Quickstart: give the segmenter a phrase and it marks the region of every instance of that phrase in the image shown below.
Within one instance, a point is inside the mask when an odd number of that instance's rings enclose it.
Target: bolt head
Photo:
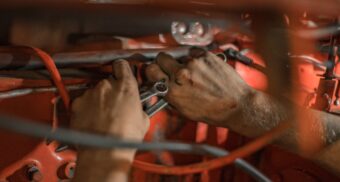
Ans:
[[[334,105],[339,106],[340,104],[340,99],[336,99],[334,102]]]
[[[37,182],[42,181],[43,177],[43,176],[40,170],[36,165],[31,164],[26,167],[28,167],[27,170],[27,175],[29,180],[33,182]]]
[[[198,22],[196,22],[192,24],[190,28],[191,28],[191,33],[193,33],[195,35],[202,36],[204,33],[204,28],[202,24]]]
[[[175,28],[177,32],[180,32],[178,33],[182,34],[186,33],[187,29],[187,25],[186,27],[185,23],[181,22],[176,22]]]

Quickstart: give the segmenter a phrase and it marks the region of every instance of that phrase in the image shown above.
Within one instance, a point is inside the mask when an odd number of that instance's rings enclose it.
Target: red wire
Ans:
[[[28,47],[30,48],[39,56],[45,65],[47,69],[51,75],[52,79],[58,90],[65,107],[68,111],[69,108],[70,100],[69,94],[63,82],[60,74],[55,64],[53,59],[45,52],[40,49],[32,47]]]
[[[154,164],[149,163],[137,160],[134,161],[133,166],[142,170],[159,174],[176,175],[181,175],[195,173],[199,173],[203,171],[214,169],[230,164],[238,158],[242,158],[251,154],[255,152],[271,142],[277,137],[285,130],[289,127],[289,122],[284,122],[284,123],[251,142],[240,148],[239,148],[232,152],[227,156],[214,159],[211,160],[184,166],[165,166]],[[45,52],[37,48],[30,48],[41,58],[50,74],[51,74],[52,79],[57,88],[62,99],[66,109],[69,109],[70,99],[68,91],[66,89],[59,72],[52,58]]]
[[[146,162],[134,160],[133,166],[137,168],[142,170],[159,174],[172,175],[182,175],[187,174],[198,173],[202,172],[206,170],[210,170],[218,168],[232,163],[238,158],[242,158],[247,156],[255,152],[271,142],[277,137],[281,135],[283,131],[285,131],[289,126],[289,122],[283,122],[282,124],[270,131],[261,136],[249,143],[244,146],[237,149],[226,156],[198,163],[182,166],[164,166],[155,164],[151,164]]]

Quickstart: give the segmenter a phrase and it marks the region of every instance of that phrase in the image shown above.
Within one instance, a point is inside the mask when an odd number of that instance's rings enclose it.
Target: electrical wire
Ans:
[[[63,143],[70,144],[109,149],[114,148],[131,148],[148,151],[151,150],[166,150],[187,153],[194,153],[204,155],[208,155],[220,157],[221,156],[228,156],[229,152],[219,148],[207,145],[193,144],[189,144],[174,142],[151,142],[145,143],[119,140],[113,137],[99,135],[81,132],[63,128],[53,128],[49,126],[32,121],[15,118],[1,115],[0,118],[0,127],[7,130],[40,138],[45,138],[49,140],[56,140]],[[232,162],[235,160],[235,164],[252,176],[258,181],[263,182],[267,182],[272,181],[244,160],[235,158]],[[147,163],[138,162],[139,166],[143,165],[151,168],[158,169]]]
[[[289,57],[294,58],[301,59],[301,60],[311,64],[314,65],[314,66],[324,70],[326,69],[327,65],[319,60],[311,56],[303,55],[289,55]]]
[[[216,159],[186,166],[175,167],[161,166],[140,161],[135,161],[134,166],[147,171],[164,174],[187,174],[200,172],[224,166],[235,162],[236,166],[242,169],[252,176],[258,181],[266,182],[270,180],[255,168],[240,158],[250,154],[261,148],[269,143],[273,140],[274,136],[281,133],[277,131],[273,133],[269,132],[264,138],[260,138],[233,152],[228,155],[227,151],[206,145],[176,143],[170,142],[140,143],[120,141],[110,137],[106,137],[69,130],[61,128],[53,128],[36,123],[20,122],[10,118],[0,116],[0,127],[23,134],[50,139],[54,139],[66,143],[73,143],[81,145],[103,148],[111,148],[115,147],[124,148],[136,148],[140,150],[168,150],[172,151],[183,152],[214,155],[215,156],[225,156]],[[52,58],[48,54],[37,48],[30,48],[41,58],[51,75],[52,79],[57,87],[64,104],[67,110],[69,109],[70,98],[59,72]]]
[[[311,39],[318,39],[330,36],[331,35],[338,34],[340,31],[340,25],[332,25],[334,26],[322,27],[323,28],[309,29],[299,30],[295,32],[293,32],[294,34],[304,38]]]
[[[50,73],[53,81],[56,86],[57,87],[62,100],[66,109],[69,109],[70,97],[63,82],[60,74],[52,58],[45,52],[37,48],[31,47],[27,47],[28,49],[32,49],[39,57],[43,62],[45,66]]]
[[[262,148],[272,142],[276,138],[282,134],[290,126],[288,122],[282,122],[279,126],[275,128],[254,140],[243,146],[233,151],[228,155],[207,161],[197,163],[183,166],[165,166],[153,164],[148,164],[144,162],[136,161],[134,162],[134,166],[141,168],[146,171],[160,174],[173,175],[180,175],[203,172],[207,170],[211,170],[230,164],[235,161],[235,163],[238,158],[242,158],[251,154]]]

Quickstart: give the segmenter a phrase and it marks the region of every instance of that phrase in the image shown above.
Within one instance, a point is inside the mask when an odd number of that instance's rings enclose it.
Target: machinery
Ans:
[[[112,1],[91,0],[82,2],[54,1],[6,1],[0,2],[0,44],[0,115],[10,116],[49,127],[44,134],[38,124],[35,130],[21,122],[21,129],[15,129],[15,121],[0,117],[4,121],[14,121],[12,126],[0,124],[0,181],[71,181],[76,164],[76,149],[59,135],[52,135],[53,131],[60,132],[59,128],[69,128],[70,107],[72,100],[102,79],[108,77],[112,71],[110,63],[120,58],[128,59],[143,92],[145,79],[144,70],[146,65],[153,61],[159,52],[166,52],[180,60],[185,58],[191,46],[196,46],[213,52],[234,68],[247,83],[254,88],[272,94],[275,98],[293,94],[293,102],[299,105],[337,114],[340,106],[339,68],[338,63],[339,49],[339,3],[335,1],[270,1],[210,1],[206,0],[192,1]],[[141,150],[136,156],[131,175],[131,181],[249,181],[269,179],[273,181],[340,181],[339,177],[309,161],[275,146],[268,145],[282,130],[276,129],[257,139],[246,138],[224,128],[215,127],[199,122],[190,121],[182,116],[160,99],[150,111],[151,122],[150,129],[145,138],[145,142],[156,142],[177,141],[186,143],[205,144],[230,151],[219,155],[202,155],[196,151],[181,153],[169,150]],[[154,97],[142,95],[148,108],[158,100]],[[254,166],[261,174],[250,174],[247,164]],[[265,178],[259,178],[262,174]]]

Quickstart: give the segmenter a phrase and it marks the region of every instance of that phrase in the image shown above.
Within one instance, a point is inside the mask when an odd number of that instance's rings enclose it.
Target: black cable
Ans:
[[[45,138],[49,140],[56,140],[60,142],[65,143],[85,146],[89,147],[93,147],[109,149],[114,148],[132,148],[145,151],[154,150],[166,150],[185,153],[206,154],[218,157],[224,156],[229,154],[229,152],[225,150],[207,145],[192,144],[188,144],[175,142],[148,142],[140,143],[142,142],[125,141],[115,138],[111,136],[103,136],[94,134],[86,133],[68,129],[62,128],[57,128],[52,130],[50,126],[38,123],[31,121],[0,115],[0,128],[23,134],[40,138]],[[253,177],[258,181],[263,182],[270,182],[271,180],[264,175],[254,167],[242,159],[235,159],[235,165]]]

